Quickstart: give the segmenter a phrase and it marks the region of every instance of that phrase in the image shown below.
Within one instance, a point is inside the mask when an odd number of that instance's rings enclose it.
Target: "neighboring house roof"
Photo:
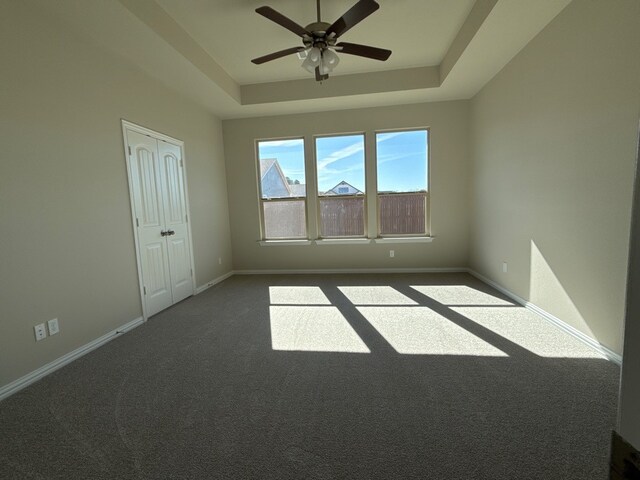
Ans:
[[[365,194],[361,191],[347,182],[345,181],[341,181],[331,189],[326,191],[324,195],[337,195],[344,194],[344,192],[338,192],[340,187],[344,188],[345,187],[349,189],[347,194]]]
[[[269,158],[260,160],[261,178],[263,178],[267,172],[277,161],[277,159],[273,158]]]
[[[270,197],[273,191],[274,196],[281,197],[284,189],[287,193],[287,196],[294,196],[292,197],[303,196],[306,194],[306,184],[289,184],[285,175],[277,159],[274,158],[260,159],[260,170],[263,194]],[[275,180],[272,176],[268,182],[265,177],[266,177],[270,171],[275,172]],[[277,179],[276,183],[271,183]]]

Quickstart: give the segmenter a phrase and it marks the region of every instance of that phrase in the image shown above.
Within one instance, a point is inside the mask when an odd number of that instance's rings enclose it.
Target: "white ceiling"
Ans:
[[[253,11],[261,5],[268,5],[304,27],[316,20],[316,0],[156,0],[239,84],[308,78],[309,74],[300,67],[301,61],[294,55],[260,65],[251,64],[250,59],[283,49],[302,45],[301,38]],[[393,50],[390,59],[383,62],[343,54],[337,73],[342,74],[396,69],[439,64],[473,6],[476,0],[381,0],[379,9],[341,37],[343,41],[370,45]],[[321,0],[322,21],[332,23],[355,4],[355,0]]]
[[[560,12],[571,0],[377,0],[381,8],[340,38],[346,41],[392,49],[392,55],[386,63],[345,54],[331,78],[320,85],[300,67],[300,60],[294,55],[261,65],[251,64],[250,59],[296,45],[301,41],[296,35],[256,13],[255,8],[267,4],[303,26],[315,20],[315,0],[106,0],[102,1],[70,0],[24,0],[34,3],[46,14],[111,53],[115,54],[224,119],[470,98]],[[357,0],[322,0],[322,20],[332,22],[352,6]]]

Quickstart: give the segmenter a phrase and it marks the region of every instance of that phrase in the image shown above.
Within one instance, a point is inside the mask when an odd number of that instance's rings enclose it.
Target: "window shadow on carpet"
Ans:
[[[608,444],[617,409],[618,367],[568,335],[466,274],[402,274],[394,275],[326,275],[236,276],[171,308],[144,324],[0,403],[0,478],[159,478],[326,479],[605,479],[607,475]]]

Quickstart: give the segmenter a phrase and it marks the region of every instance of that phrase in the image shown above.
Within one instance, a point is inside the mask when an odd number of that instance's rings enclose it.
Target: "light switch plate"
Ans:
[[[59,333],[59,325],[58,320],[59,319],[56,318],[52,319],[47,322],[48,326],[49,335],[54,335],[58,333]]]

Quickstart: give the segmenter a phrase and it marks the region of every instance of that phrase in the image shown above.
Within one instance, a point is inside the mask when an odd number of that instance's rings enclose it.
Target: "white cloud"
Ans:
[[[381,132],[377,138],[378,143],[381,143],[395,137],[407,132],[398,131],[400,132],[391,132],[387,133]]]
[[[285,147],[285,148],[289,147],[300,146],[303,140],[299,139],[287,139],[289,140],[284,140],[262,141],[260,143],[261,147],[271,148],[278,147]]]
[[[325,172],[327,166],[335,162],[348,157],[357,153],[364,151],[364,142],[359,141],[355,143],[341,149],[318,161],[317,165],[318,173],[320,174]]]
[[[378,157],[378,165],[393,161],[402,160],[406,158],[413,157],[420,153],[418,152],[404,152],[392,154],[382,155]]]

